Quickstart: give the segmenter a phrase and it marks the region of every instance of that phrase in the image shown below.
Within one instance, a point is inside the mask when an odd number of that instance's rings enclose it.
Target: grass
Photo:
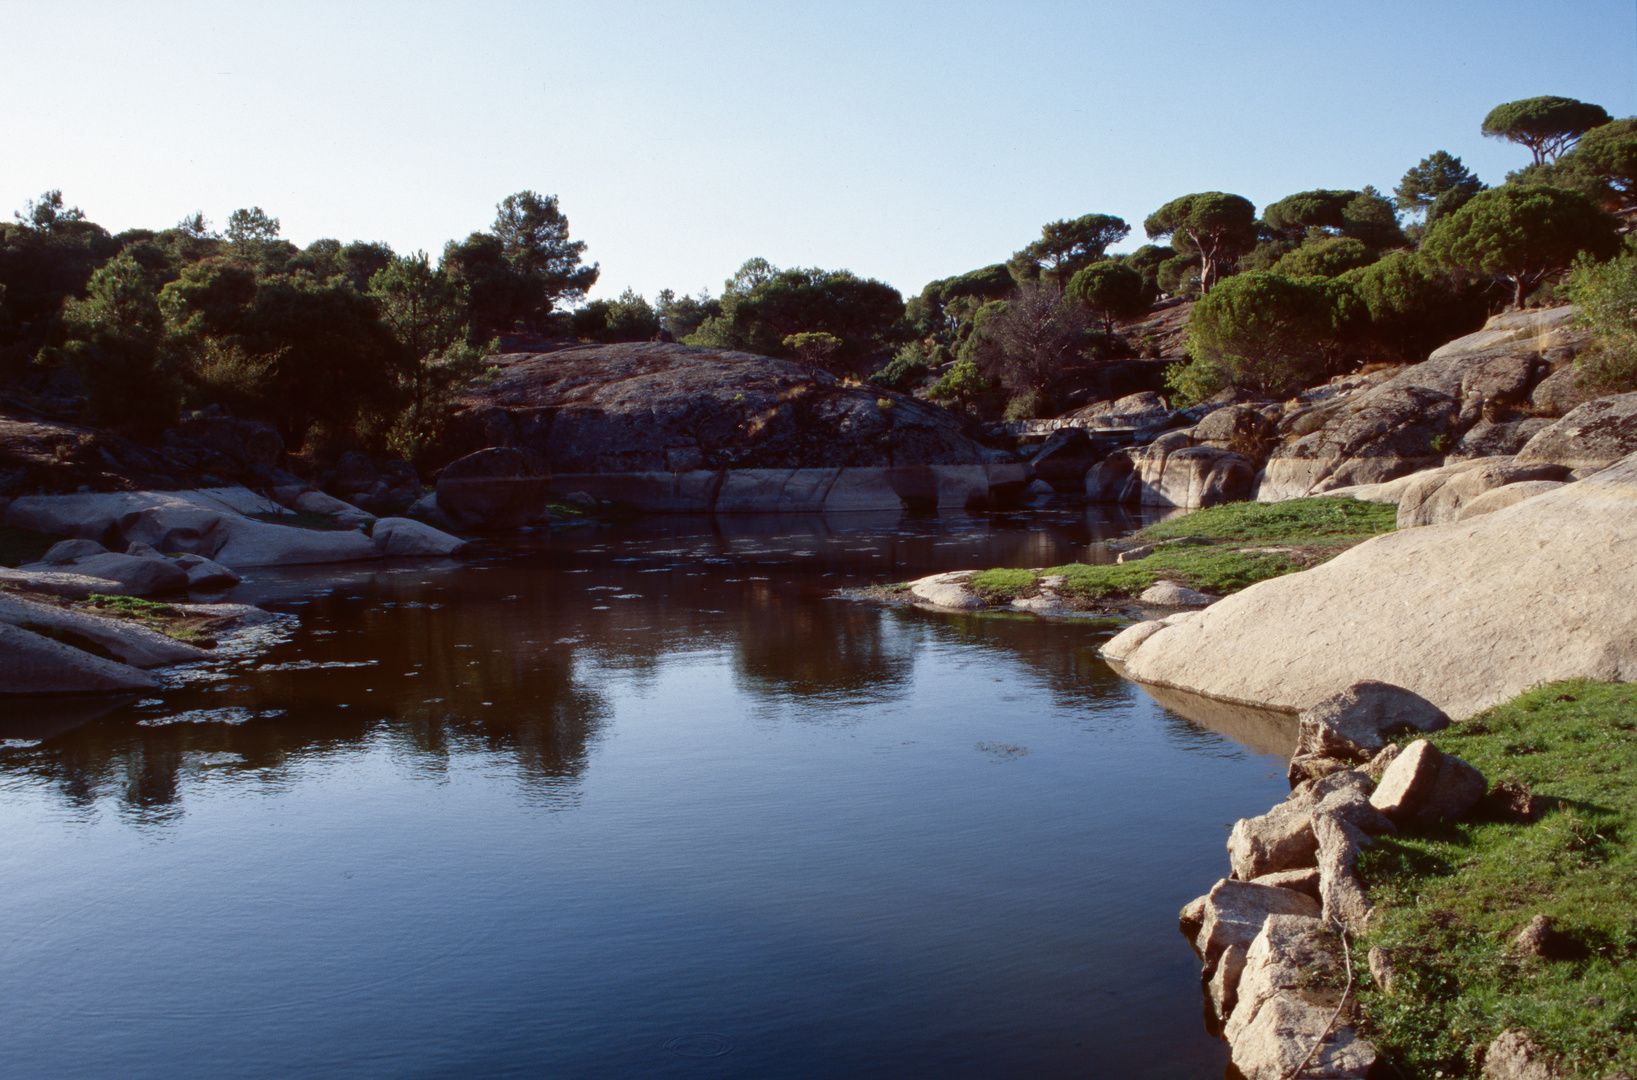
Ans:
[[[92,593],[85,598],[82,606],[94,607],[99,613],[143,620],[173,618],[181,614],[173,607],[163,603],[133,596]]]
[[[1478,1055],[1503,1029],[1522,1028],[1563,1059],[1574,1076],[1591,1079],[1637,1069],[1637,807],[1637,686],[1573,681],[1536,689],[1430,738],[1433,743],[1478,767],[1489,780],[1532,792],[1537,809],[1532,821],[1508,812],[1493,793],[1465,823],[1407,829],[1364,853],[1360,866],[1379,911],[1379,924],[1357,952],[1372,944],[1391,950],[1398,974],[1391,996],[1370,988],[1362,997],[1371,1035],[1409,1077],[1477,1077]],[[1536,914],[1551,916],[1563,937],[1553,958],[1518,955],[1511,939]]]
[[[1394,531],[1397,509],[1395,505],[1364,502],[1345,497],[1318,497],[1266,504],[1250,502],[1235,503],[1203,509],[1147,527],[1136,535],[1147,540],[1163,540],[1188,536],[1240,543],[1343,544],[1350,546],[1378,534]]]
[[[40,560],[53,545],[67,537],[7,526],[0,526],[0,566],[13,567]]]
[[[1237,503],[1192,512],[1142,530],[1136,537],[1159,545],[1157,550],[1143,558],[1119,564],[1099,566],[1074,564],[1042,570],[994,569],[979,572],[970,583],[975,593],[987,603],[1003,603],[1038,592],[1040,576],[1061,575],[1067,579],[1058,592],[1089,601],[1134,597],[1159,580],[1173,581],[1206,592],[1225,596],[1261,581],[1313,566],[1356,544],[1394,528],[1397,507],[1342,498],[1317,497],[1273,504]],[[1188,537],[1210,541],[1195,545],[1173,545],[1164,542]],[[1259,550],[1270,543],[1290,546],[1284,551]]]

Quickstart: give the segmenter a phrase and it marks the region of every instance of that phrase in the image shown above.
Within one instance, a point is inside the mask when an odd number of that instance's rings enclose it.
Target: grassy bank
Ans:
[[[1365,853],[1360,863],[1381,921],[1356,951],[1360,963],[1369,944],[1389,949],[1397,971],[1391,995],[1371,988],[1362,997],[1372,1037],[1411,1078],[1479,1076],[1481,1050],[1504,1029],[1522,1028],[1563,1059],[1573,1076],[1600,1080],[1620,1070],[1637,1073],[1637,798],[1637,685],[1574,682],[1540,688],[1432,737],[1431,742],[1477,766],[1505,795],[1491,794],[1467,823],[1406,830]],[[1551,917],[1557,931],[1544,955],[1528,954],[1513,945],[1517,933],[1537,914]]]
[[[1107,566],[1073,564],[1041,570],[993,569],[980,572],[970,583],[976,593],[990,603],[1004,603],[1037,590],[1042,576],[1063,576],[1059,592],[1091,602],[1135,596],[1159,580],[1174,581],[1205,592],[1227,595],[1260,581],[1313,566],[1365,540],[1394,528],[1397,507],[1342,498],[1317,497],[1273,504],[1237,503],[1192,512],[1143,529],[1133,539],[1156,548],[1144,558]]]

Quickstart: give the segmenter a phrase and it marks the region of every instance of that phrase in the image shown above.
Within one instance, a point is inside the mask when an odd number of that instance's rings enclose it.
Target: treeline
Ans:
[[[1049,416],[1070,404],[1065,391],[1101,362],[1152,352],[1152,344],[1121,330],[1165,300],[1193,300],[1186,361],[1170,368],[1169,383],[1179,402],[1200,401],[1232,386],[1278,396],[1373,361],[1414,362],[1500,307],[1575,293],[1588,309],[1612,320],[1593,374],[1604,387],[1637,388],[1637,331],[1626,299],[1637,295],[1637,263],[1621,233],[1637,212],[1637,119],[1613,120],[1602,107],[1555,96],[1499,105],[1482,123],[1483,133],[1528,148],[1532,160],[1492,189],[1443,150],[1410,167],[1390,196],[1369,187],[1298,192],[1261,208],[1235,193],[1198,192],[1168,201],[1141,223],[1149,243],[1122,255],[1108,252],[1133,232],[1127,221],[1101,213],[1051,223],[1006,261],[932,282],[907,301],[890,285],[843,270],[784,268],[751,258],[724,284],[721,296],[661,294],[584,301],[597,276],[554,197],[523,191],[498,203],[492,227],[447,244],[436,264],[422,251],[400,256],[383,243],[318,240],[301,250],[279,237],[280,222],[255,206],[234,212],[220,234],[198,213],[169,229],[107,233],[52,190],[0,227],[0,377],[10,383],[72,372],[83,389],[91,421],[142,432],[160,429],[186,410],[217,403],[276,425],[290,447],[362,446],[415,458],[433,440],[451,401],[505,335],[607,342],[659,339],[791,358],[834,374],[924,393],[976,416]]]
[[[218,403],[276,426],[290,447],[363,446],[414,458],[433,435],[457,387],[479,374],[499,332],[552,333],[562,328],[557,305],[581,299],[597,279],[598,267],[582,265],[583,243],[574,241],[555,197],[524,191],[500,202],[492,228],[447,244],[436,267],[423,251],[400,256],[384,243],[321,239],[301,249],[279,237],[280,221],[256,207],[236,210],[220,233],[199,213],[166,230],[133,229],[112,236],[51,190],[0,228],[0,373],[13,385],[56,372],[76,375],[85,396],[89,420],[147,435],[171,423],[185,410]]]

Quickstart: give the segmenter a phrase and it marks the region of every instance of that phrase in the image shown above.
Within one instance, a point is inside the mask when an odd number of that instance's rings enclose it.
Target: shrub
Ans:
[[[1577,265],[1570,278],[1570,292],[1582,310],[1582,320],[1593,332],[1592,346],[1575,358],[1575,370],[1581,383],[1600,392],[1622,392],[1637,390],[1637,253],[1631,253],[1601,265],[1585,260]]]

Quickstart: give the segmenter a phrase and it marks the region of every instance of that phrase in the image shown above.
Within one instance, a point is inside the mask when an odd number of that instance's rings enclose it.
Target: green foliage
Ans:
[[[1611,117],[1601,106],[1559,96],[1541,96],[1498,105],[1487,115],[1482,125],[1483,135],[1517,143],[1530,148],[1534,164],[1550,163],[1571,146],[1580,136],[1594,128],[1610,122]]]
[[[1166,368],[1165,381],[1174,407],[1185,408],[1207,401],[1233,384],[1233,378],[1225,368],[1207,361],[1192,359],[1171,364]]]
[[[1075,564],[1048,569],[1043,573],[1067,577],[1059,592],[1094,600],[1136,596],[1158,581],[1167,580],[1209,593],[1224,595],[1263,581],[1305,568],[1304,560],[1287,553],[1245,552],[1225,546],[1167,546],[1144,558],[1124,563],[1098,566]]]
[[[662,327],[679,341],[696,332],[707,319],[721,314],[721,305],[704,290],[696,297],[686,296],[678,297],[672,289],[664,289],[657,295],[654,309]]]
[[[1171,296],[1197,296],[1200,290],[1201,265],[1199,255],[1178,253],[1159,264],[1155,272],[1156,285],[1161,292]]]
[[[660,316],[644,297],[629,287],[614,300],[602,299],[591,301],[575,311],[571,319],[572,332],[577,339],[607,343],[651,340],[660,329]]]
[[[996,568],[979,572],[969,581],[969,586],[976,595],[987,603],[999,603],[1006,602],[1032,591],[1038,580],[1038,575],[1033,571],[1025,569]]]
[[[556,197],[525,191],[509,196],[496,206],[496,218],[491,231],[472,233],[465,241],[448,243],[443,254],[441,268],[466,289],[469,300],[468,322],[475,340],[520,326],[535,331],[550,325],[550,315],[556,303],[580,301],[599,277],[598,265],[581,266],[585,242],[569,240],[569,220],[561,213]]]
[[[1312,384],[1323,376],[1325,368],[1322,341],[1332,333],[1335,322],[1334,300],[1326,290],[1309,280],[1296,281],[1268,272],[1247,272],[1224,281],[1196,304],[1188,325],[1188,351],[1193,361],[1226,375],[1232,384],[1275,395]]]
[[[1138,533],[1143,539],[1162,540],[1183,537],[1202,537],[1226,541],[1268,544],[1323,544],[1352,543],[1394,530],[1397,510],[1393,504],[1366,502],[1349,498],[1320,496],[1273,503],[1233,503],[1195,511],[1149,526]]]
[[[1466,168],[1460,158],[1441,150],[1424,158],[1407,172],[1394,190],[1396,204],[1399,209],[1411,211],[1428,210],[1442,197],[1461,192],[1467,198],[1484,189],[1476,175]]]
[[[1146,312],[1149,306],[1149,297],[1141,274],[1130,266],[1111,260],[1091,264],[1076,272],[1070,280],[1066,292],[1068,298],[1082,304],[1101,319],[1106,333],[1113,333],[1113,321],[1118,318],[1129,318]]]
[[[1015,253],[1008,265],[1014,278],[1020,281],[1033,281],[1043,277],[1060,285],[1081,269],[1103,258],[1108,246],[1121,240],[1130,233],[1130,226],[1122,219],[1106,214],[1089,214],[1076,219],[1051,222],[1042,227],[1042,237]]]
[[[705,320],[685,343],[707,347],[737,349],[769,356],[790,357],[795,355],[784,339],[802,333],[827,333],[841,341],[831,360],[840,373],[859,373],[873,369],[887,359],[904,305],[899,292],[882,282],[861,278],[851,272],[801,268],[778,270],[763,260],[752,260],[731,281],[721,300],[722,314]]]
[[[1521,802],[1533,796],[1536,820],[1521,820],[1492,794],[1464,823],[1403,826],[1397,838],[1379,840],[1359,861],[1377,911],[1370,937],[1354,946],[1359,954],[1374,944],[1390,951],[1397,972],[1391,996],[1366,987],[1363,998],[1371,1036],[1409,1076],[1477,1076],[1479,1054],[1503,1029],[1525,1028],[1576,1077],[1598,1078],[1637,1067],[1637,832],[1637,726],[1632,723],[1637,696],[1628,684],[1571,682],[1540,687],[1434,735],[1429,741],[1479,768],[1492,785],[1507,785]],[[1514,935],[1538,913],[1550,917],[1563,945],[1553,957],[1526,956],[1511,948]]]
[[[963,359],[955,362],[951,367],[927,392],[927,398],[936,401],[956,401],[962,410],[969,410],[973,402],[993,389],[993,382],[981,373],[975,361],[968,359]]]
[[[963,318],[984,302],[1005,298],[1016,286],[1007,264],[995,264],[974,271],[928,283],[919,295],[910,299],[906,306],[905,319],[917,333],[935,337],[948,344],[959,332]]]
[[[1235,259],[1257,241],[1255,206],[1241,196],[1219,192],[1204,192],[1184,196],[1167,203],[1144,221],[1144,228],[1149,239],[1170,236],[1180,253],[1196,255],[1200,268],[1200,291],[1207,294],[1222,275],[1231,271]]]
[[[177,609],[167,604],[134,596],[91,593],[85,597],[83,604],[105,614],[142,620],[176,617],[179,613]]]
[[[1583,261],[1575,267],[1570,280],[1570,291],[1575,303],[1580,306],[1582,323],[1592,329],[1592,345],[1574,359],[1579,382],[1601,393],[1621,393],[1637,390],[1637,254],[1629,253],[1603,264]]]
[[[1342,235],[1356,239],[1377,251],[1403,246],[1407,240],[1400,226],[1393,205],[1371,186],[1366,186],[1343,209]]]
[[[1177,256],[1176,250],[1169,245],[1146,244],[1126,255],[1117,257],[1126,265],[1137,272],[1142,278],[1148,296],[1151,301],[1161,290],[1157,278],[1160,267],[1169,260]]]
[[[1370,266],[1346,272],[1340,279],[1351,285],[1358,299],[1365,305],[1368,319],[1367,335],[1374,347],[1391,360],[1415,362],[1423,361],[1435,346],[1482,327],[1488,308],[1479,290],[1461,287],[1453,278],[1418,253],[1392,252]]]
[[[1263,210],[1263,222],[1268,229],[1298,243],[1305,237],[1310,229],[1340,230],[1344,223],[1343,212],[1360,193],[1355,190],[1321,190],[1303,192],[1288,196],[1269,205]]]
[[[249,256],[260,250],[262,246],[278,238],[281,226],[279,219],[269,216],[258,206],[232,211],[226,227],[226,237],[236,255]]]
[[[887,388],[906,392],[920,384],[930,371],[929,356],[923,341],[907,343],[899,349],[890,363],[870,376],[869,381]]]
[[[133,428],[149,435],[174,419],[179,402],[179,389],[172,374],[166,371],[161,347],[164,325],[157,298],[140,263],[123,253],[103,265],[89,280],[86,298],[68,303],[64,318],[65,331],[72,340],[67,350],[85,387],[90,418],[105,425]]]
[[[1524,300],[1545,278],[1566,271],[1581,253],[1606,260],[1619,250],[1616,220],[1579,194],[1550,187],[1520,187],[1511,185],[1477,194],[1459,210],[1438,222],[1428,233],[1422,245],[1422,254],[1443,267],[1486,273],[1513,286],[1513,305],[1521,308]]]
[[[788,335],[782,340],[782,344],[797,360],[815,374],[842,346],[841,340],[833,335],[825,332],[804,332]]]
[[[83,211],[76,207],[67,207],[60,189],[54,189],[43,193],[39,200],[28,200],[26,204],[27,214],[13,212],[16,219],[30,229],[47,234],[64,232],[85,220]]]
[[[1378,257],[1370,247],[1358,239],[1338,236],[1313,239],[1281,257],[1272,267],[1272,272],[1289,278],[1312,277],[1334,278],[1350,270],[1372,264]]]
[[[1002,420],[1013,421],[1037,418],[1050,413],[1050,400],[1040,389],[1029,389],[1015,395],[1008,400],[1002,414]]]
[[[1606,198],[1611,196],[1629,199],[1637,195],[1637,118],[1625,118],[1608,123],[1588,131],[1573,150],[1562,156],[1557,163],[1558,169],[1568,176],[1581,182],[1595,194]]]

